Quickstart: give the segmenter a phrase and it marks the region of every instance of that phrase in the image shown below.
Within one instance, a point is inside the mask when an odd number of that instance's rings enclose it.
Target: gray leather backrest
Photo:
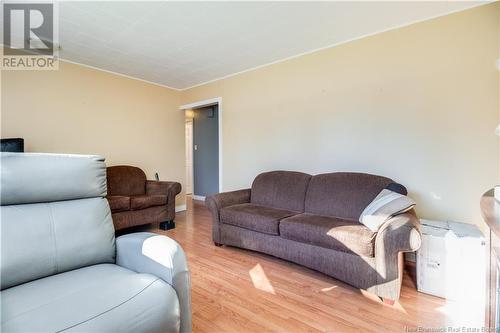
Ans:
[[[1,192],[0,201],[1,205],[10,205],[14,204],[48,202],[106,196],[106,167],[103,157],[84,155],[43,154],[31,153],[1,153]]]
[[[40,154],[1,154],[1,219],[0,238],[1,242],[0,265],[0,281],[2,290],[7,288],[43,277],[86,266],[102,263],[115,263],[115,246],[114,229],[108,202],[104,197],[106,193],[106,170],[103,158],[95,156]]]

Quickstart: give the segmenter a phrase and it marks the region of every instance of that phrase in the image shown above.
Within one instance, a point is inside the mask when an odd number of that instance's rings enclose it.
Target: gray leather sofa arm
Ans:
[[[116,247],[117,251],[116,264],[139,273],[148,273],[156,276],[162,279],[173,287],[177,294],[180,305],[180,333],[192,332],[191,307],[190,275],[185,254],[178,243],[168,237],[152,233],[142,232],[119,236],[116,240]]]
[[[377,233],[375,244],[375,258],[377,274],[377,295],[390,300],[399,300],[402,279],[403,261],[403,252],[413,252],[419,249],[421,242],[421,235],[419,229],[419,222],[414,212],[410,212],[395,216],[386,222]]]
[[[213,232],[213,240],[217,245],[222,244],[220,236],[220,226],[219,228],[220,218],[219,213],[222,208],[233,205],[246,203],[250,203],[251,189],[242,189],[244,190],[239,190],[211,195],[206,198],[205,203],[212,215],[213,221],[212,234]]]

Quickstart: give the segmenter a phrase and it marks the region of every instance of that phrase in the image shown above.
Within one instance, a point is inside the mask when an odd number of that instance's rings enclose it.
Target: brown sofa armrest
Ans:
[[[388,299],[395,300],[399,299],[402,277],[403,262],[402,252],[413,252],[419,249],[421,242],[421,235],[419,229],[419,221],[413,210],[412,211],[396,216],[384,223],[378,232],[375,241],[375,259],[377,274],[377,295]]]
[[[220,216],[219,214],[221,209],[228,206],[250,202],[251,191],[252,190],[248,189],[234,191],[221,193],[208,196],[205,200],[205,203],[212,215],[213,221],[212,229],[213,233],[213,240],[215,243],[222,244],[220,236]]]

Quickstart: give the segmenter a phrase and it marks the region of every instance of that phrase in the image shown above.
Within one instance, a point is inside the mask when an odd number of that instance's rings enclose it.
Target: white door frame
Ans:
[[[222,97],[215,97],[217,98],[208,99],[188,104],[182,105],[178,108],[184,112],[187,110],[204,107],[207,106],[218,105],[218,158],[219,184],[218,188],[219,192],[222,192],[223,188],[222,178],[223,174],[222,155]],[[194,182],[193,184],[193,193],[194,191]]]
[[[186,165],[188,161],[188,154],[189,156],[188,150],[192,151],[191,152],[190,157],[190,163],[189,168],[186,168],[186,177],[187,175],[186,184],[186,194],[193,194],[193,120],[192,118],[190,119],[186,119],[185,126],[186,133],[187,135],[188,129],[189,127],[190,129],[190,135],[189,137],[186,135],[186,146],[185,144],[186,152]],[[189,143],[187,141],[191,141],[190,142],[189,148],[187,144],[187,143]],[[188,185],[190,185],[189,189]]]

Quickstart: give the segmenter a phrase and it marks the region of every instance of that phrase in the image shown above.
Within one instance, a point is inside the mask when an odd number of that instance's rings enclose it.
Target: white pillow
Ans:
[[[359,221],[372,231],[377,232],[384,222],[396,215],[401,214],[410,210],[415,206],[415,202],[410,198],[406,196],[384,188],[377,196],[363,211],[360,216]]]

